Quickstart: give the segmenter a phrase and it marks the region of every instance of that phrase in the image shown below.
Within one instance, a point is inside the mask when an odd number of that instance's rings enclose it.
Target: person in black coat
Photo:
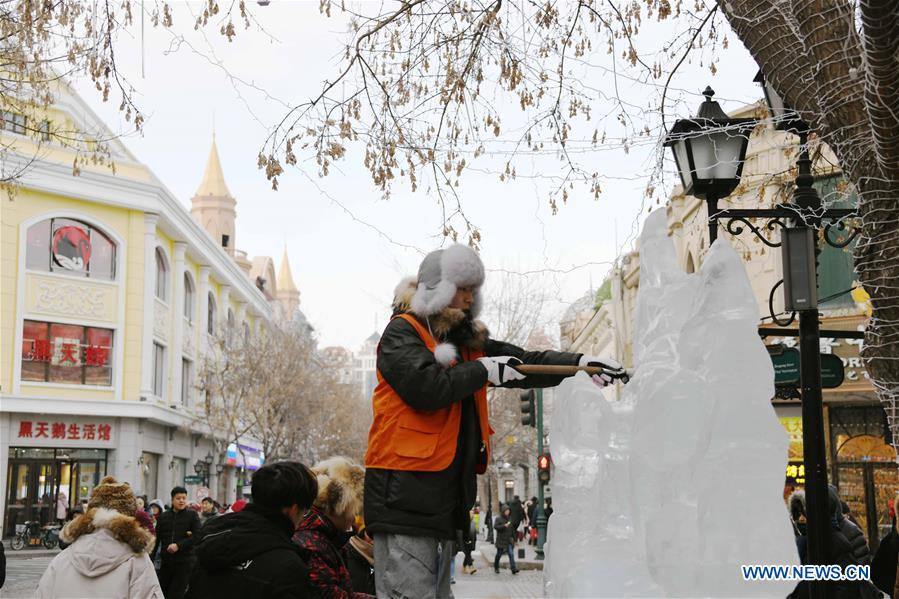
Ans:
[[[494,563],[494,567],[495,573],[499,573],[500,563],[501,557],[507,553],[510,561],[510,567],[513,574],[518,574],[518,570],[515,563],[513,547],[513,538],[514,530],[511,525],[510,519],[511,511],[509,506],[505,506],[501,511],[501,515],[496,518],[494,525],[496,536],[495,542],[496,552]]]
[[[897,532],[897,519],[895,514],[892,519],[892,526],[889,533],[881,540],[879,546],[871,564],[871,580],[880,590],[892,596],[896,586],[897,564],[899,560],[899,532]]]
[[[515,495],[509,505],[510,509],[510,522],[513,533],[513,543],[518,540],[518,530],[524,518],[524,508],[519,496]]]
[[[193,564],[193,548],[201,527],[199,514],[188,507],[187,492],[184,487],[176,486],[171,490],[172,508],[160,515],[156,525],[157,542],[153,552],[161,554],[161,567],[159,571],[159,581],[166,599],[181,599],[186,589]]]
[[[240,512],[226,514],[207,522],[195,549],[197,562],[189,584],[186,599],[264,597],[268,599],[296,599],[314,596],[308,585],[308,571],[297,546],[291,542],[292,534],[317,495],[318,483],[306,467],[298,462],[279,462],[262,467],[254,474],[252,482],[252,501]]]
[[[836,509],[832,517],[837,521],[840,530],[850,544],[854,558],[859,565],[869,565],[871,560],[871,555],[864,534],[858,526],[845,517],[841,502],[839,498],[837,489],[833,485],[829,485],[829,501],[830,505],[836,505]]]

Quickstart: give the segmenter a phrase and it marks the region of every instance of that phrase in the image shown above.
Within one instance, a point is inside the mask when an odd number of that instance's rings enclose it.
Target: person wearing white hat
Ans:
[[[379,597],[451,598],[449,568],[452,542],[456,530],[468,530],[468,514],[476,499],[476,474],[483,474],[490,461],[490,428],[487,405],[487,385],[521,388],[558,386],[564,376],[524,375],[514,368],[522,364],[569,365],[599,364],[625,375],[619,363],[574,353],[550,351],[527,351],[508,343],[491,339],[485,325],[475,320],[481,309],[485,269],[477,253],[467,245],[455,244],[428,254],[420,265],[417,277],[404,279],[395,290],[394,315],[382,335],[377,350],[377,385],[372,398],[374,415],[366,458],[364,514],[369,533],[374,537],[376,590]],[[593,379],[600,386],[610,383],[614,376],[602,375]]]

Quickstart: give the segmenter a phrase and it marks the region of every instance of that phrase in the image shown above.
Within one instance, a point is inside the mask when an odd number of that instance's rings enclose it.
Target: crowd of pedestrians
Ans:
[[[212,498],[204,498],[198,506],[189,504],[187,489],[178,485],[172,489],[168,509],[159,501],[136,496],[128,484],[106,476],[93,490],[84,510],[64,526],[60,536],[67,545],[51,562],[38,584],[37,595],[42,598],[98,597],[123,597],[139,599],[194,599],[212,597],[331,598],[364,599],[374,596],[373,546],[362,521],[364,469],[347,458],[334,457],[310,468],[298,462],[279,462],[263,466],[252,475],[251,502],[237,501],[226,510]]]

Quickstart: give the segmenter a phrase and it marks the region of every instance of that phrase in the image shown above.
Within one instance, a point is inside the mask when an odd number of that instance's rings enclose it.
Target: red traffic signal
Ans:
[[[545,453],[538,456],[537,466],[538,468],[538,479],[544,484],[549,482],[551,475],[550,471],[551,463],[551,457],[549,453]]]

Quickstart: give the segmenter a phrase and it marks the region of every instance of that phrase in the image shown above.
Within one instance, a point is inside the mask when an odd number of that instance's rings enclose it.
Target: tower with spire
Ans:
[[[236,202],[225,182],[215,140],[214,134],[203,178],[191,202],[191,215],[226,252],[233,257],[235,253],[235,236]]]
[[[285,244],[282,257],[277,276],[277,292],[276,299],[281,305],[284,312],[289,318],[299,309],[300,303],[300,293],[295,284],[292,275],[286,244]]]

